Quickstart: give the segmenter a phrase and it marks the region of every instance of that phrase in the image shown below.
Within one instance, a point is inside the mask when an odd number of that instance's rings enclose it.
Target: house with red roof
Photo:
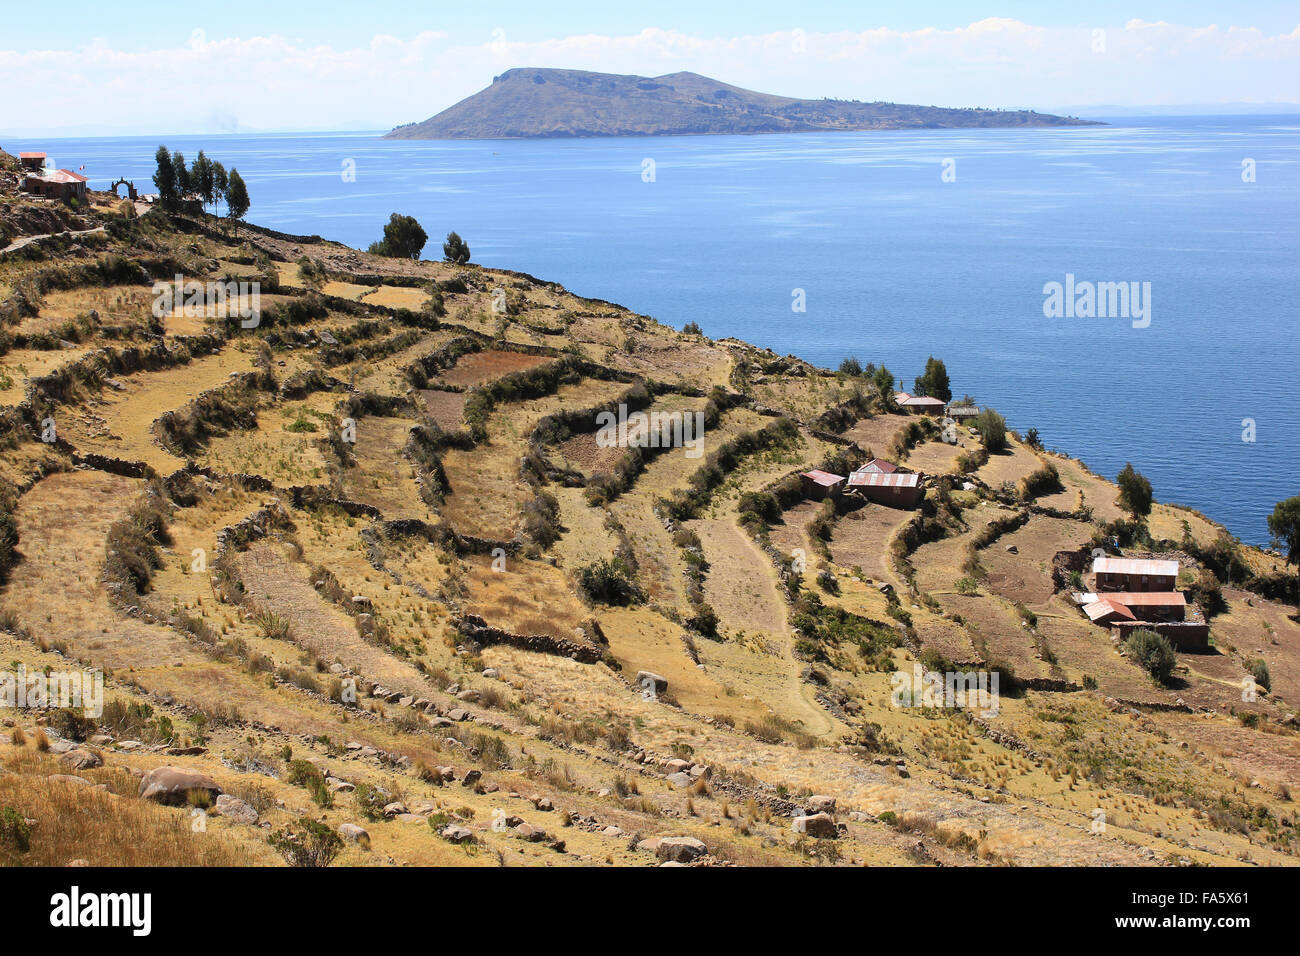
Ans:
[[[24,183],[24,191],[36,196],[67,202],[74,201],[85,202],[87,193],[87,177],[65,169],[60,169],[55,171],[28,175]]]
[[[845,477],[815,469],[800,474],[801,484],[805,497],[816,500],[823,500],[828,497],[832,497],[840,493],[846,481]]]

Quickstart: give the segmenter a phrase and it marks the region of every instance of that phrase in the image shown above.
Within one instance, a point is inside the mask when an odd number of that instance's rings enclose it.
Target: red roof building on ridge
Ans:
[[[853,472],[855,473],[878,473],[891,474],[899,471],[899,467],[893,463],[879,458],[873,458],[865,463]]]

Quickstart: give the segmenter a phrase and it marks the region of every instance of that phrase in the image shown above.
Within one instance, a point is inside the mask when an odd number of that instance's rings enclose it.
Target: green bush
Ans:
[[[1168,640],[1163,636],[1146,629],[1138,629],[1133,632],[1126,642],[1126,648],[1137,663],[1153,677],[1162,683],[1167,683],[1176,663],[1176,655]]]
[[[580,569],[578,573],[578,584],[581,591],[593,602],[615,605],[637,604],[645,598],[635,581],[632,571],[621,557],[612,560],[601,559]]]
[[[974,426],[979,433],[984,447],[991,455],[1003,452],[1007,448],[1006,425],[1005,418],[991,408],[985,408],[977,417]]]
[[[290,762],[286,776],[287,782],[294,785],[303,786],[309,793],[314,802],[323,808],[327,808],[333,805],[333,799],[323,774],[317,767],[305,760],[297,759]]]
[[[1257,659],[1250,663],[1248,669],[1256,684],[1263,688],[1267,691],[1271,691],[1271,678],[1266,662],[1262,659]]]
[[[298,822],[274,833],[268,839],[268,843],[281,854],[290,865],[296,867],[328,867],[343,848],[342,840],[330,826],[303,816]]]
[[[7,806],[0,810],[0,848],[21,854],[27,852],[30,848],[30,840],[31,832],[24,816],[12,807]]]

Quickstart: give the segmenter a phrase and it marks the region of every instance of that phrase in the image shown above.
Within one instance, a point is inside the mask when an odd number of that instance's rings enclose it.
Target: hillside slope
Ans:
[[[797,132],[801,131],[1094,125],[1085,121],[1027,111],[937,108],[877,102],[796,99],[750,91],[686,71],[654,78],[559,69],[515,68],[495,77],[490,86],[422,122],[396,127],[385,138],[404,139],[483,139]]]
[[[468,265],[383,258],[322,240],[133,208],[99,193],[78,214],[105,231],[43,238],[0,256],[0,661],[29,675],[103,670],[105,707],[92,716],[35,702],[4,711],[0,746],[0,865],[280,865],[288,842],[269,840],[320,824],[344,839],[337,865],[707,865],[1294,864],[1296,812],[1290,789],[1300,777],[1300,629],[1294,606],[1266,595],[1282,577],[1271,556],[1233,543],[1206,517],[1158,503],[1136,554],[1177,550],[1206,595],[1225,554],[1235,567],[1205,653],[1179,653],[1170,683],[1158,684],[1074,606],[1056,567],[1115,535],[1115,487],[1074,461],[1021,443],[982,461],[974,438],[951,447],[885,404],[868,377],[834,373],[734,339],[709,340],[532,276]],[[802,497],[799,470],[850,467],[873,450],[925,472],[926,502],[914,512],[847,499],[836,508]],[[1007,678],[998,710],[893,705],[894,676],[925,668],[996,669]],[[181,274],[202,281],[236,277],[261,283],[261,324],[151,307],[153,280]],[[601,442],[598,412],[619,407],[704,416],[703,453]],[[1267,662],[1272,687],[1247,704],[1240,689],[1256,658]],[[184,781],[179,806],[150,798],[146,774]],[[28,200],[0,195],[19,226]]]

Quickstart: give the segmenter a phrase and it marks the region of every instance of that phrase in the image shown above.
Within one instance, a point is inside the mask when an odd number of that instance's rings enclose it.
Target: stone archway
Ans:
[[[117,188],[122,185],[126,186],[128,190],[128,198],[134,201],[138,198],[137,191],[133,183],[122,178],[111,185],[110,189],[116,197],[117,195]]]

